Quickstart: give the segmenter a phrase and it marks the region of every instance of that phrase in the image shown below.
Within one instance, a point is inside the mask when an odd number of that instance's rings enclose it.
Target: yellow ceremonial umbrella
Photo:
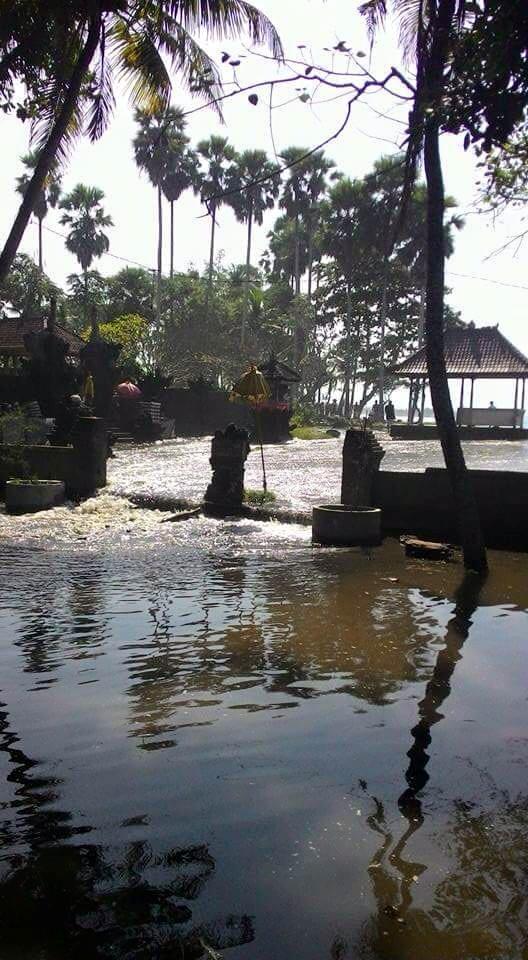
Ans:
[[[254,406],[258,440],[260,446],[263,475],[263,487],[265,493],[267,490],[267,485],[260,418],[258,405],[269,398],[271,393],[270,388],[263,375],[252,362],[248,371],[246,371],[232,389],[231,394],[231,398],[241,398]]]

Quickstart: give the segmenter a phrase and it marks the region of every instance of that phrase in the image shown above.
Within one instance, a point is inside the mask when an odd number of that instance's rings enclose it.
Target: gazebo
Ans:
[[[457,421],[459,427],[469,434],[506,437],[506,427],[509,435],[518,436],[522,430],[525,405],[525,388],[528,375],[528,359],[498,330],[498,325],[478,328],[471,324],[466,327],[448,330],[445,334],[445,360],[448,379],[460,379],[461,385]],[[411,430],[417,428],[413,422],[416,406],[412,397],[419,397],[419,425],[423,425],[426,383],[428,378],[425,347],[421,347],[418,351],[391,369],[391,373],[399,378],[408,378],[410,382],[406,437],[411,435]],[[474,386],[477,379],[508,379],[514,381],[514,400],[512,408],[498,408],[491,404],[486,408],[474,407]],[[465,390],[469,380],[469,401],[467,405]],[[403,429],[396,427],[398,433]]]
[[[301,378],[298,372],[281,361],[280,362],[272,352],[268,360],[259,365],[259,369],[265,378],[270,388],[270,398],[258,404],[263,441],[269,443],[281,443],[291,439],[289,424],[291,413],[290,387],[300,382]]]

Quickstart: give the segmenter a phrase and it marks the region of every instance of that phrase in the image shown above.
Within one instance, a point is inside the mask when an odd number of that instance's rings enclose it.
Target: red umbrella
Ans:
[[[119,397],[125,399],[131,399],[138,400],[141,396],[141,391],[133,382],[126,381],[121,383],[116,387],[116,391]]]

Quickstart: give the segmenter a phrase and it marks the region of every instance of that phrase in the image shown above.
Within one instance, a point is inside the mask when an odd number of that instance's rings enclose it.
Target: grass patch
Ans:
[[[276,494],[272,491],[267,491],[255,489],[245,489],[244,494],[244,501],[249,504],[260,505],[267,503],[274,503],[277,499]]]
[[[291,432],[293,437],[302,440],[308,440],[329,439],[325,429],[314,426],[301,426],[294,428]]]

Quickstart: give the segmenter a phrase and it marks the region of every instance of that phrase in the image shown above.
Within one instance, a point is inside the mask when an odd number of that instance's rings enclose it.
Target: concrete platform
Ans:
[[[461,439],[465,441],[493,440],[510,441],[528,440],[528,429],[508,427],[459,427],[458,431]],[[422,424],[391,423],[389,431],[391,438],[395,440],[431,440],[438,439],[438,431],[435,424]]]

